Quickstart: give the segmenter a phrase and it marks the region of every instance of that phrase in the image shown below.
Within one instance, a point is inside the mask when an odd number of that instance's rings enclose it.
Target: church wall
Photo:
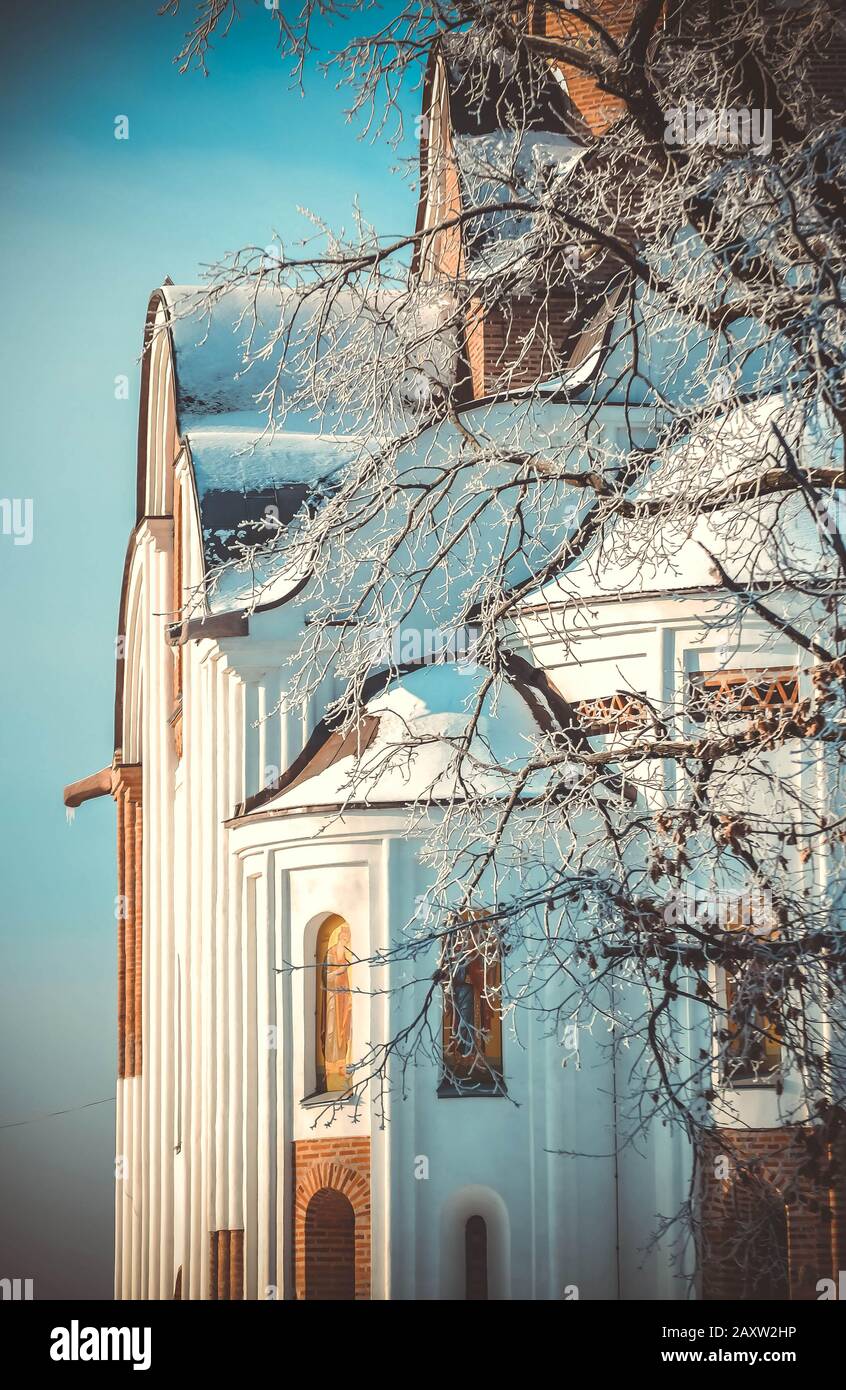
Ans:
[[[172,735],[173,659],[163,628],[172,606],[172,524],[167,516],[148,519],[138,533],[139,637],[136,704],[128,719],[140,746],[130,754],[143,769],[141,989],[131,995],[142,1021],[137,1062],[118,1083],[117,1152],[123,1164],[116,1192],[117,1292],[122,1297],[171,1297],[180,1271],[182,1297],[303,1297],[306,1277],[305,1235],[309,1200],[325,1185],[348,1196],[353,1207],[356,1298],[463,1298],[464,1225],[476,1214],[487,1224],[489,1293],[492,1298],[669,1298],[683,1296],[665,1250],[646,1254],[657,1213],[674,1211],[685,1196],[691,1160],[679,1138],[653,1133],[638,1149],[620,1146],[620,1095],[637,1084],[615,1074],[602,1036],[583,1036],[574,1062],[563,1068],[561,1042],[524,1017],[504,1034],[507,1098],[439,1096],[437,1066],[425,1057],[401,1079],[394,1064],[392,1093],[332,1108],[315,1097],[313,953],[318,929],[329,913],[345,917],[356,955],[368,958],[402,929],[428,886],[402,811],[374,810],[337,817],[296,816],[226,825],[245,796],[271,781],[297,755],[332,694],[331,681],[306,708],[283,715],[274,706],[290,680],[302,614],[296,603],[252,618],[250,638],[190,641],[183,650],[183,742],[181,759]],[[524,639],[569,699],[594,698],[628,685],[660,701],[683,693],[690,671],[717,661],[717,639],[702,640],[702,599],[668,599],[597,605],[590,635],[577,640],[571,613],[557,609],[553,623],[527,618]],[[387,1040],[420,1002],[395,986],[425,976],[428,967],[418,961],[378,969],[352,1001],[355,1040]],[[778,1125],[772,1087],[734,1094],[738,1123],[763,1132]],[[184,560],[188,591],[203,578],[199,538],[189,533]],[[751,629],[739,646],[751,663],[761,643]],[[157,505],[169,506],[167,483],[153,483]],[[789,649],[770,647],[766,659],[789,662]],[[723,1219],[717,1193],[707,1193],[715,1223]],[[167,435],[169,413],[162,407],[156,428]],[[793,1224],[794,1249],[806,1236]],[[189,485],[184,460],[176,475]]]
[[[328,1152],[337,1163],[372,1133],[372,1297],[453,1297],[458,1286],[456,1227],[466,1206],[482,1202],[490,1213],[491,1296],[544,1298],[616,1296],[616,1224],[607,1062],[586,1047],[581,1069],[562,1069],[559,1042],[529,1034],[524,1048],[506,1039],[506,1068],[510,1098],[439,1098],[434,1066],[411,1072],[408,1099],[389,1098],[390,1123],[382,1130],[377,1113],[324,1115],[306,1103],[309,1035],[304,970],[278,973],[286,960],[303,967],[319,919],[330,911],[346,916],[359,936],[362,957],[405,924],[425,884],[404,831],[405,812],[353,814],[331,828],[315,816],[262,822],[232,831],[222,826],[242,793],[242,744],[248,698],[229,655],[207,641],[188,647],[185,674],[185,750],[175,783],[175,836],[185,847],[191,870],[176,877],[161,868],[158,891],[169,873],[177,899],[168,913],[159,901],[158,921],[185,921],[174,937],[169,1017],[163,1009],[151,1037],[170,1036],[167,1050],[158,1044],[157,1090],[163,1131],[182,1140],[169,1177],[162,1132],[149,1154],[143,1234],[133,1244],[130,1289],[170,1298],[181,1267],[183,1297],[209,1297],[211,1233],[243,1230],[244,1297],[294,1297],[303,1288],[295,1257],[299,1220],[296,1174]],[[396,1022],[393,999],[355,999],[357,1036],[386,1036]],[[158,1268],[141,1269],[138,1254],[158,1230],[162,1253]],[[569,1158],[546,1151],[576,1149],[601,1157]],[[507,1251],[499,1277],[493,1251]],[[417,1178],[420,1157],[428,1162],[428,1178]],[[174,1018],[181,1018],[181,1038],[173,1046]],[[151,969],[162,972],[162,958],[151,955]],[[356,1296],[368,1297],[360,1274]],[[330,1150],[294,1147],[328,1143]],[[152,844],[150,866],[162,847]]]
[[[658,704],[683,702],[689,677],[694,671],[718,671],[725,668],[807,666],[807,658],[762,625],[747,622],[741,631],[722,636],[717,626],[706,632],[702,618],[716,614],[714,601],[705,596],[682,599],[656,599],[591,605],[591,635],[579,639],[577,610],[559,609],[553,620],[527,620],[528,643],[564,695],[573,702],[599,694],[604,681],[608,691],[630,688],[644,692]],[[642,1146],[646,1162],[628,1148],[619,1154],[622,1297],[679,1297],[677,1281],[665,1259],[646,1254],[648,1213],[674,1213],[688,1196],[691,1159],[682,1144],[652,1134]],[[772,1083],[729,1088],[715,1068],[712,1083],[717,1093],[716,1118],[719,1147],[768,1174],[767,1181],[781,1190],[795,1184],[799,1160],[795,1122],[802,1114],[800,1078],[789,1071],[783,1075],[783,1094]],[[822,1212],[812,1212],[806,1193],[787,1212],[790,1297],[812,1297],[815,1280],[829,1275],[831,1260],[831,1213],[841,1199],[821,1195]],[[713,1155],[706,1155],[699,1198],[707,1243],[718,1250],[736,1224],[736,1204],[747,1200],[749,1194],[713,1176]],[[700,1291],[706,1297],[742,1297],[737,1268],[718,1259],[705,1263]],[[771,754],[777,773],[784,778],[796,767],[789,749]],[[643,1082],[621,1077],[619,1095],[636,1094]],[[812,771],[799,772],[803,792],[813,798],[815,789]],[[711,1035],[704,1019],[689,1018],[688,1026],[700,1028],[703,1047]],[[692,1273],[695,1251],[686,1249],[680,1272]],[[665,796],[672,798],[675,788],[668,772]],[[807,677],[802,677],[801,695],[808,692]],[[793,1125],[785,1128],[784,1115],[790,1114]]]
[[[579,1039],[578,1053],[564,1068],[560,1037],[547,1037],[529,1012],[521,1014],[514,1030],[506,1020],[503,1042],[507,1096],[440,1096],[436,1062],[423,1056],[407,1075],[408,1098],[394,1097],[389,1125],[391,1264],[390,1298],[463,1298],[463,1227],[469,1215],[482,1214],[488,1226],[490,1297],[543,1299],[619,1297],[617,1257],[618,1218],[615,1182],[613,1080],[604,1039],[586,1034]],[[425,891],[425,879],[409,843],[391,842],[396,864],[388,883],[395,931],[407,919],[411,893]],[[633,1264],[649,1236],[660,1204],[653,1190],[639,1226],[626,1232]],[[414,1016],[415,1000],[394,990],[389,1028],[393,1035]],[[638,1297],[655,1297],[664,1275],[660,1255],[640,1285]],[[395,986],[411,975],[427,978],[426,962],[397,966]],[[650,1160],[631,1156],[631,1174],[642,1164],[646,1186],[651,1178]],[[505,1273],[498,1275],[494,1250],[508,1249]],[[433,1026],[439,1025],[441,1001],[434,1001]]]
[[[315,816],[262,821],[232,830],[223,825],[243,797],[255,687],[284,680],[275,641],[255,650],[246,641],[190,643],[185,652],[185,754],[177,767],[167,726],[169,651],[151,627],[145,639],[145,804],[170,803],[145,832],[144,1068],[123,1090],[118,1109],[136,1202],[119,1202],[119,1288],[124,1296],[171,1297],[179,1268],[184,1297],[210,1297],[210,1239],[242,1230],[243,1292],[247,1298],[303,1296],[303,1175],[330,1161],[361,1175],[368,1150],[372,1272],[365,1277],[364,1237],[356,1211],[357,1297],[438,1298],[463,1296],[460,1230],[468,1215],[488,1213],[490,1297],[681,1297],[665,1251],[645,1257],[657,1212],[673,1210],[685,1192],[690,1163],[678,1140],[651,1139],[642,1153],[614,1153],[613,1088],[607,1053],[589,1037],[580,1048],[580,1065],[562,1068],[560,1042],[521,1025],[519,1042],[505,1030],[507,1099],[439,1097],[436,1067],[423,1063],[408,1074],[408,1098],[390,1097],[385,1129],[374,1102],[357,1116],[344,1106],[333,1117],[308,1104],[313,1003],[304,970],[322,916],[335,911],[350,920],[357,952],[365,957],[404,925],[427,884],[405,832],[405,812],[352,813],[333,824]],[[579,663],[549,632],[536,650],[567,696],[597,695],[625,680],[659,698],[683,678],[689,653],[697,648],[695,608],[675,620],[660,608],[608,606],[603,653]],[[391,999],[355,997],[355,1035],[387,1038],[408,1004],[394,992]],[[167,609],[167,530],[148,539],[145,578],[154,612]],[[740,1098],[745,1120],[765,1118],[766,1097]]]
[[[687,1298],[695,1284],[695,1249],[683,1224],[671,1229],[655,1244],[664,1218],[671,1218],[683,1210],[690,1196],[693,1159],[689,1141],[676,1125],[664,1125],[658,1117],[642,1133],[638,1125],[639,1097],[656,1084],[653,1072],[647,1083],[637,1050],[621,1048],[617,1054],[614,1077],[617,1147],[617,1214],[619,1234],[618,1269],[619,1297],[625,1300],[670,1300]],[[695,1024],[687,1000],[674,1006],[680,1027],[688,1037]],[[643,1007],[642,998],[634,998],[630,1009],[633,1015]],[[628,1005],[619,991],[616,1004],[624,1013]]]
[[[344,1106],[333,1116],[304,1104],[309,1006],[302,970],[276,976],[276,1016],[280,1023],[272,1081],[277,1114],[274,1193],[284,1235],[277,1253],[277,1297],[302,1296],[303,1202],[297,1203],[298,1176],[307,1162],[349,1166],[349,1145],[364,1144],[369,1126],[373,1143],[371,1171],[372,1297],[426,1299],[462,1297],[463,1224],[481,1203],[488,1214],[490,1297],[618,1297],[612,1089],[607,1052],[590,1036],[581,1041],[579,1066],[561,1067],[561,1043],[522,1021],[516,1037],[505,1036],[508,1097],[439,1097],[437,1067],[423,1058],[407,1073],[405,1099],[395,1068],[386,1127],[381,1128],[378,1098],[358,1118]],[[338,826],[307,816],[242,824],[233,831],[233,851],[243,859],[244,871],[268,886],[267,920],[274,924],[270,961],[297,960],[293,944],[310,941],[306,928],[327,911],[345,912],[355,928],[373,932],[363,954],[377,945],[388,925],[395,935],[405,925],[426,882],[403,828],[405,813],[349,813]],[[396,988],[405,977],[426,978],[426,966],[397,962],[390,999],[371,998],[362,1036],[391,1036],[415,1002]],[[656,1296],[663,1273],[651,1271],[634,1296]],[[652,1228],[629,1232],[633,1263]],[[253,1217],[245,1211],[245,1250],[249,1252]],[[649,1219],[661,1207],[650,1190]]]

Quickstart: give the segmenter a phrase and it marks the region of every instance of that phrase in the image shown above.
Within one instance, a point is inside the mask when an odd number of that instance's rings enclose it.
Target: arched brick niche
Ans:
[[[315,1192],[309,1200],[305,1215],[305,1299],[310,1300],[353,1300],[355,1296],[355,1212],[347,1196],[335,1188],[325,1187]]]
[[[728,1300],[769,1297],[811,1301],[819,1296],[817,1286],[820,1279],[838,1277],[846,1250],[843,1215],[846,1210],[842,1178],[832,1187],[825,1177],[826,1162],[816,1180],[807,1175],[808,1133],[799,1126],[757,1130],[715,1129],[700,1147],[700,1193],[702,1298]],[[829,1162],[835,1155],[828,1149],[825,1156]],[[839,1155],[838,1174],[845,1155]]]
[[[350,1299],[365,1300],[370,1298],[371,1261],[370,1138],[340,1138],[294,1142],[294,1279],[297,1299]]]

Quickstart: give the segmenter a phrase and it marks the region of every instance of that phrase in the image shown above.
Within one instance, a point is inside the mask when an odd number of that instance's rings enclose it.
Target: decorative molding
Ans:
[[[180,622],[169,624],[166,629],[166,640],[171,647],[179,647],[190,641],[249,636],[249,618],[245,613],[238,611],[214,615],[210,614],[200,618],[186,619]]]
[[[151,542],[157,551],[167,550],[171,547],[173,538],[173,518],[170,514],[165,516],[145,516],[140,522],[136,533],[137,541],[142,542]]]

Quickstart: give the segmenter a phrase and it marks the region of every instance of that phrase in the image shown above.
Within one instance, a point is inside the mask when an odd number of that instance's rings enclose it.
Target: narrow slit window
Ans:
[[[726,1085],[771,1084],[782,1070],[782,1042],[779,1023],[779,1002],[782,991],[781,971],[774,959],[767,959],[767,943],[776,941],[775,932],[739,921],[728,927],[741,947],[748,946],[750,952],[739,952],[738,964],[720,969],[721,1012],[718,1037],[723,1080]]]
[[[467,1221],[465,1227],[465,1296],[467,1300],[480,1301],[488,1299],[488,1263],[487,1230],[484,1218],[479,1215],[473,1215]]]

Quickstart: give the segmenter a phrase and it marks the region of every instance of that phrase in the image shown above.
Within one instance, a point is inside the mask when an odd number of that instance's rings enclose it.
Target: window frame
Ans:
[[[463,964],[452,962],[456,939],[452,932],[444,940],[441,957],[441,977],[440,1078],[437,1095],[443,1098],[469,1098],[502,1096],[506,1094],[504,1071],[504,1052],[502,1018],[503,958],[502,944],[482,911],[463,913],[453,927],[453,932],[470,933],[471,939],[476,935],[476,923],[481,923],[480,930],[494,942],[495,957],[492,963],[492,980],[487,979],[489,965],[483,942],[476,946]],[[492,1027],[486,1037],[484,1054],[474,1041],[474,1057],[466,1073],[459,1073],[449,1065],[450,1054],[455,1055],[456,1027],[450,1020],[459,1017],[451,998],[451,982],[458,970],[467,971],[481,956],[485,980],[478,994],[474,986],[474,1033],[482,1033],[482,1003],[487,999]],[[497,1050],[491,1054],[488,1050],[491,1035],[496,1039]]]

